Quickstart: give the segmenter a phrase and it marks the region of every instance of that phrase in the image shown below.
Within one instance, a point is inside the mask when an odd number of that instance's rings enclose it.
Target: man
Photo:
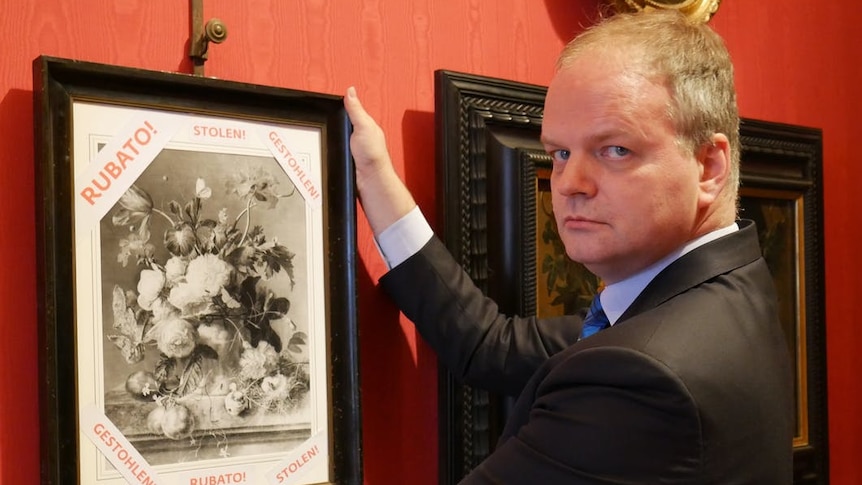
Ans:
[[[472,385],[520,395],[496,449],[462,483],[551,484],[791,484],[794,421],[790,363],[777,316],[775,291],[751,221],[735,221],[739,164],[738,119],[730,58],[721,39],[705,25],[692,24],[676,12],[660,11],[610,17],[584,32],[564,49],[547,93],[541,142],[553,159],[551,190],[556,222],[569,257],[582,263],[607,285],[584,321],[579,316],[551,319],[507,317],[471,283],[429,228],[391,165],[382,131],[364,110],[351,87],[344,103],[355,128],[351,141],[361,202],[391,270],[380,282],[452,372]]]

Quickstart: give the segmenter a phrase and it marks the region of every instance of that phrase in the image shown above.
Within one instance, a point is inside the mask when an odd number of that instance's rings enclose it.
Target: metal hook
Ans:
[[[210,20],[204,25],[203,25],[203,0],[191,0],[191,5],[192,13],[191,17],[192,25],[192,35],[190,45],[190,57],[193,63],[193,74],[199,76],[204,76],[204,64],[208,57],[208,48],[210,42],[217,44],[224,42],[227,37],[228,31],[226,26],[220,19],[214,18]]]

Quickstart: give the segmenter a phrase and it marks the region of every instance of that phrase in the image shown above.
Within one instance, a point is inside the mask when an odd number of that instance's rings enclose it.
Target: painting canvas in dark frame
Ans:
[[[254,482],[292,475],[301,483],[361,484],[362,480],[355,260],[355,195],[348,143],[350,125],[338,96],[40,56],[34,62],[34,87],[39,307],[42,483],[171,483],[230,480]]]
[[[442,70],[436,72],[436,114],[438,145],[438,197],[443,241],[475,282],[508,313],[545,316],[574,311],[587,305],[597,283],[582,266],[567,260],[560,246],[555,246],[553,218],[548,216],[548,183],[550,159],[539,144],[545,87],[482,76]],[[782,294],[783,322],[788,334],[788,345],[797,365],[796,400],[798,423],[794,445],[794,484],[828,483],[822,224],[822,134],[816,129],[745,119],[742,125],[741,216],[772,220],[760,228],[762,239],[780,233],[782,243],[767,244],[776,250],[768,257]],[[455,484],[491,452],[502,428],[511,400],[460,384],[442,367],[439,375],[440,441],[440,483]]]

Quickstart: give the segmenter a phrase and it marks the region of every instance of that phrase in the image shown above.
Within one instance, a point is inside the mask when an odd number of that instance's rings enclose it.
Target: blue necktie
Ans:
[[[594,298],[584,321],[581,333],[579,340],[589,337],[599,331],[609,327],[610,323],[608,318],[603,309],[600,300],[598,293]]]

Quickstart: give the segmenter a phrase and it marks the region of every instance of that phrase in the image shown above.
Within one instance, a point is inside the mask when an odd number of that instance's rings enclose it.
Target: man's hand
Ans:
[[[357,173],[357,183],[368,177],[373,177],[376,172],[388,169],[392,164],[387,150],[384,132],[375,121],[365,110],[357,96],[355,88],[349,87],[344,101],[344,105],[353,126],[353,132],[350,139],[350,146]]]
[[[387,149],[384,132],[370,115],[366,112],[357,96],[354,88],[350,86],[344,99],[344,105],[353,127],[353,132],[350,139],[350,146],[355,165],[357,187],[361,203],[373,232],[377,235],[406,214],[416,205],[411,195],[395,171]]]

